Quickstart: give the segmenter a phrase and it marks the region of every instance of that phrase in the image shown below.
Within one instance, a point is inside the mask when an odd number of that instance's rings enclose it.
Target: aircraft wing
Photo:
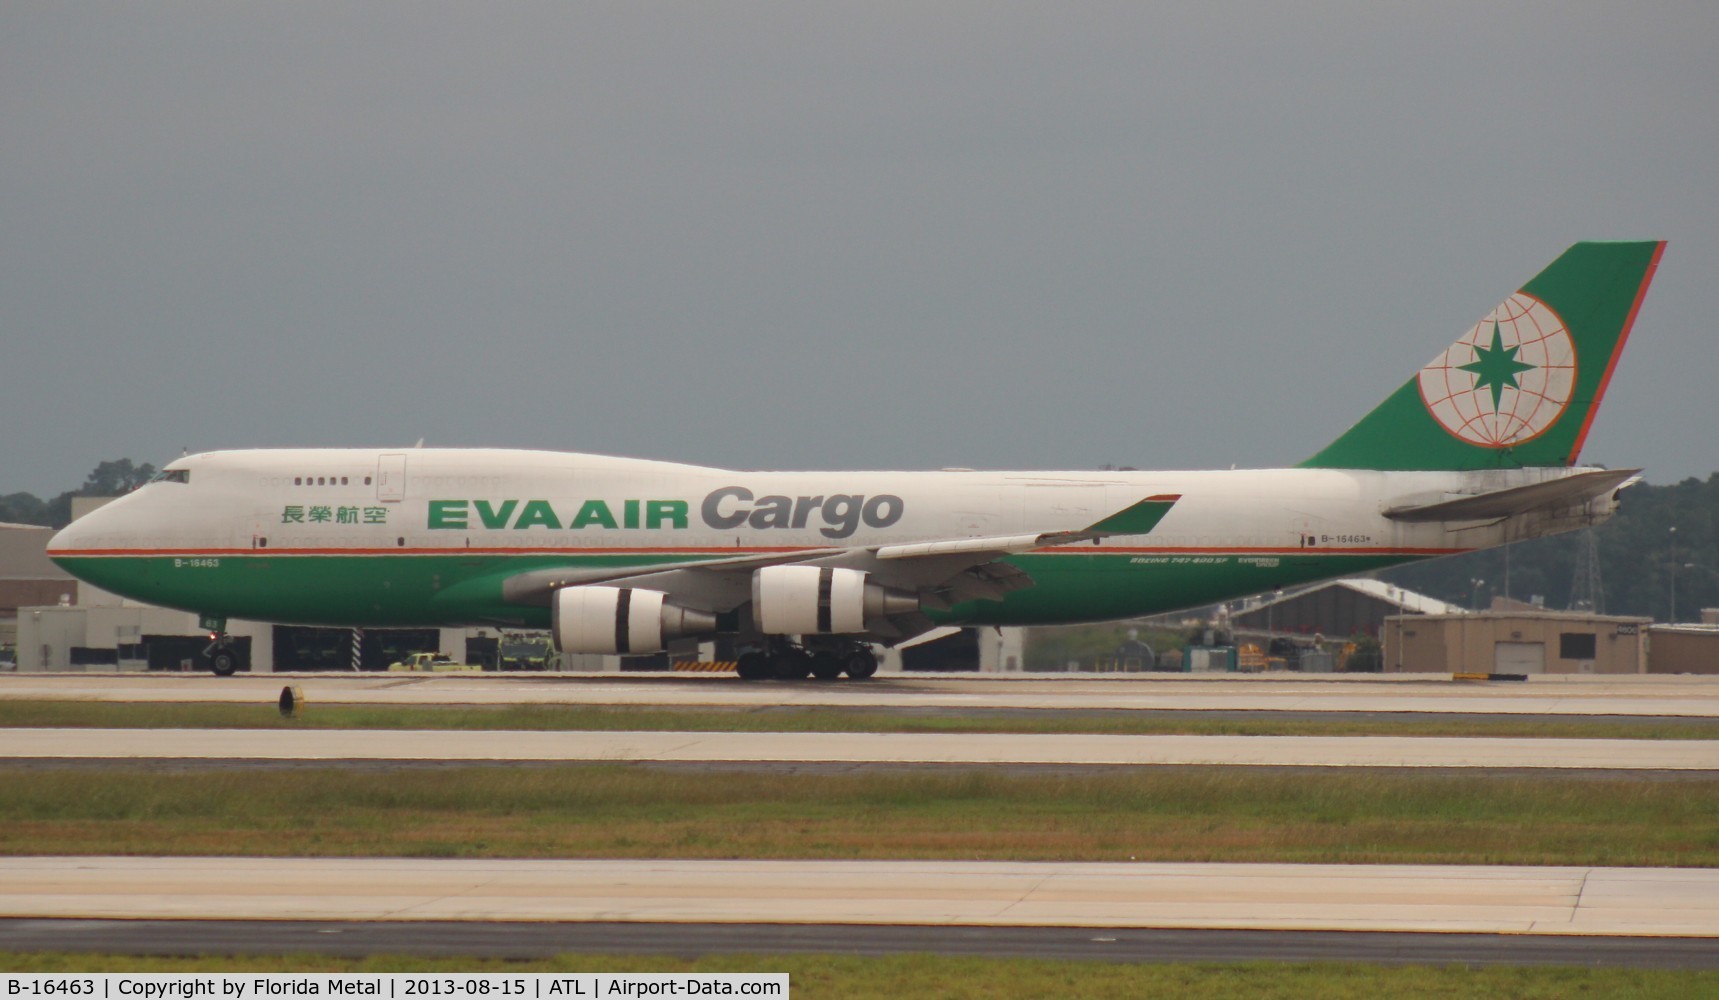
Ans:
[[[882,546],[811,560],[813,564],[846,566],[867,570],[878,582],[906,589],[919,589],[928,605],[946,607],[967,600],[980,599],[999,600],[1009,592],[1033,585],[1030,576],[1013,565],[997,561],[1003,556],[1119,535],[1143,535],[1151,532],[1181,496],[1163,495],[1147,498],[1079,530],[919,542]]]
[[[956,538],[867,547],[809,549],[629,568],[548,568],[515,575],[503,583],[504,596],[512,603],[545,606],[555,590],[565,587],[599,583],[659,590],[672,595],[677,603],[709,611],[730,611],[751,599],[751,575],[758,567],[787,564],[840,567],[865,570],[880,584],[919,593],[924,606],[943,609],[971,599],[1001,600],[1007,593],[1033,585],[1030,575],[999,559],[1007,555],[1112,536],[1148,534],[1180,498],[1179,494],[1148,497],[1081,529],[970,538]],[[888,630],[877,633],[880,638],[896,642],[936,627],[925,615],[916,613],[892,616]]]
[[[1383,510],[1382,515],[1394,520],[1410,522],[1465,521],[1491,520],[1540,511],[1579,507],[1609,492],[1628,485],[1637,479],[1642,469],[1597,470],[1573,474],[1539,483],[1476,494],[1436,500],[1400,502]]]

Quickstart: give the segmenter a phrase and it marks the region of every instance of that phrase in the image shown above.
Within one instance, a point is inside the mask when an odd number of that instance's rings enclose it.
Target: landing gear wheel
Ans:
[[[832,652],[821,652],[812,655],[810,662],[810,669],[813,676],[822,681],[833,681],[839,678],[845,666],[845,662],[843,658]]]
[[[211,657],[212,671],[218,676],[226,677],[235,674],[238,668],[238,659],[235,653],[230,649],[222,648],[214,652]]]
[[[812,669],[812,657],[803,650],[795,647],[780,650],[771,657],[776,678],[787,680],[803,679],[811,675]]]
[[[763,652],[753,651],[741,655],[738,659],[736,666],[736,673],[741,680],[749,681],[767,679],[775,676],[769,659]]]
[[[875,655],[869,650],[860,650],[849,655],[845,662],[845,669],[848,676],[855,680],[862,680],[871,678],[877,672],[878,664]]]

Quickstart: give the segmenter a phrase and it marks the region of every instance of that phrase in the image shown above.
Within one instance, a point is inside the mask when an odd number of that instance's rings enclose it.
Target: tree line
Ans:
[[[37,525],[60,528],[70,523],[72,499],[79,496],[110,497],[125,494],[149,481],[157,472],[150,463],[135,464],[127,458],[100,462],[80,487],[60,494],[50,499],[43,499],[27,492],[0,495],[0,522]]]

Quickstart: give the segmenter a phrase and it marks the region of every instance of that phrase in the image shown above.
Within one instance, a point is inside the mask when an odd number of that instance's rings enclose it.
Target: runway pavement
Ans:
[[[325,955],[359,957],[375,955],[464,956],[510,959],[548,958],[563,953],[700,955],[730,953],[753,955],[820,954],[871,956],[918,953],[985,958],[1030,958],[1119,962],[1277,962],[1354,961],[1388,965],[1519,965],[1614,966],[1665,969],[1719,969],[1719,951],[1711,939],[1679,937],[1610,937],[1498,934],[1126,928],[739,923],[384,921],[298,921],[42,919],[0,919],[0,951],[42,951],[137,955]]]
[[[1719,870],[1571,867],[1391,866],[902,861],[543,860],[64,857],[0,857],[0,917],[33,918],[405,921],[570,921],[1392,931],[1719,938]]]
[[[549,704],[765,707],[818,706],[972,709],[977,708],[1429,713],[1650,716],[1719,718],[1719,677],[1616,675],[1537,675],[1525,682],[1455,682],[1447,675],[1195,675],[1191,674],[892,676],[865,682],[744,682],[727,675],[643,674],[263,674],[218,678],[205,674],[33,674],[0,674],[0,699],[86,700],[128,702],[171,701],[270,703],[287,684],[300,688],[309,704]]]
[[[0,758],[55,760],[457,761],[842,763],[1016,765],[1208,765],[1298,767],[1493,768],[1688,771],[1719,771],[1719,740],[1538,739],[1465,737],[1349,737],[1038,734],[799,733],[785,732],[270,730],[200,729],[13,729],[0,729]]]

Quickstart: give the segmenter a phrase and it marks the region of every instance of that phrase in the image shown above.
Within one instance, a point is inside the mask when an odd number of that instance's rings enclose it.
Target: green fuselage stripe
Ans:
[[[709,551],[664,550],[655,552],[593,553],[286,554],[64,555],[57,559],[67,570],[105,590],[204,615],[285,623],[339,626],[448,626],[460,624],[504,624],[548,628],[549,608],[514,605],[503,600],[503,581],[520,573],[539,568],[640,567],[717,557]],[[1338,550],[1262,553],[1230,550],[1098,549],[1088,552],[1073,548],[1010,556],[1005,560],[1031,575],[1035,584],[997,601],[973,601],[931,616],[940,622],[991,625],[1057,624],[1141,616],[1219,602],[1314,580],[1366,572],[1443,553],[1371,549],[1360,553]]]

